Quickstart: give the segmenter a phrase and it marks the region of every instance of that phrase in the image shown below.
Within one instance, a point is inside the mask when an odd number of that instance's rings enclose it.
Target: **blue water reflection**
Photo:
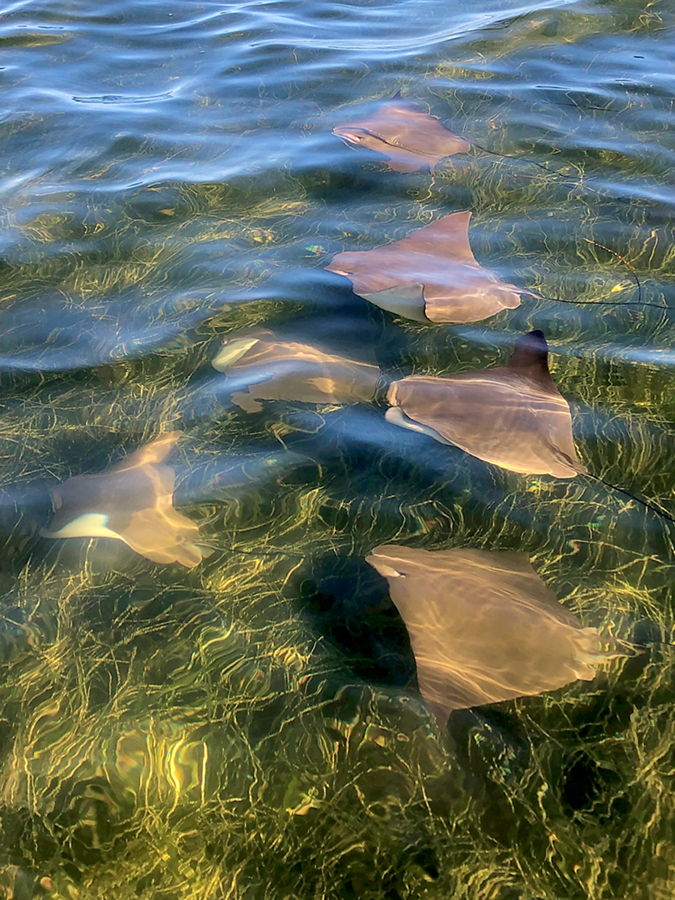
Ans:
[[[666,2],[538,0],[270,0],[163,2],[9,0],[0,15],[0,389],[0,897],[160,900],[432,900],[452,897],[476,900],[671,898],[675,893],[672,802],[673,684],[673,367],[675,363],[673,11]],[[604,663],[593,680],[453,715],[441,730],[420,698],[413,648],[385,578],[364,560],[383,544],[525,555],[537,579],[580,625],[636,646],[629,658]],[[388,386],[410,375],[448,377],[507,365],[518,337],[535,329],[548,339],[550,371],[587,474],[561,478],[510,470],[386,420]],[[357,296],[349,279],[326,270],[336,255],[381,248],[453,213],[471,211],[470,247],[479,265],[522,292],[519,306],[467,325],[404,319]],[[469,143],[430,169],[392,171],[385,154],[342,141],[332,130],[368,116],[398,94]],[[331,374],[300,355],[217,372],[212,364],[222,350],[263,332],[278,342],[373,366],[368,394],[339,395]],[[196,552],[164,564],[144,532],[173,518]],[[243,406],[240,399],[277,379],[286,387]],[[49,536],[49,526],[71,504],[65,537]],[[391,149],[406,136],[376,134]],[[127,465],[149,456],[131,477]]]

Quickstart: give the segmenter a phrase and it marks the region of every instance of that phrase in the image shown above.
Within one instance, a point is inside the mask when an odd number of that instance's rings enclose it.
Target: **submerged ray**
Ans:
[[[417,667],[419,689],[425,702],[443,727],[451,711],[555,690],[577,679],[592,680],[596,665],[614,657],[627,655],[612,637],[603,637],[595,628],[584,628],[574,615],[561,606],[532,568],[526,553],[473,550],[429,551],[390,545],[376,547],[367,559],[389,583],[390,595],[407,628]]]
[[[50,527],[42,531],[43,536],[51,538],[86,537],[109,537],[122,541],[142,556],[159,563],[177,562],[186,567],[196,566],[206,554],[195,542],[199,536],[198,526],[172,506],[176,472],[164,461],[180,437],[179,430],[162,435],[129,455],[119,463],[98,474],[76,476],[50,490],[54,515]]]
[[[513,285],[501,281],[494,273],[480,265],[473,255],[468,236],[471,211],[453,213],[417,230],[401,240],[367,251],[349,251],[336,254],[327,269],[350,279],[355,293],[381,308],[417,321],[443,323],[464,323],[480,321],[506,309],[513,309],[520,305],[519,293],[526,293]]]
[[[381,104],[371,116],[350,124],[335,127],[333,133],[351,145],[364,147],[387,157],[389,167],[398,172],[407,173],[417,171],[427,164],[432,172],[441,160],[454,154],[468,152],[471,147],[470,142],[446,129],[437,118],[431,116],[415,103],[402,99],[398,94],[393,98]]]
[[[521,337],[507,366],[464,372],[447,377],[409,376],[391,384],[387,396],[390,407],[385,417],[394,424],[424,433],[443,443],[454,444],[473,456],[508,470],[525,474],[546,474],[565,479],[588,471],[580,461],[574,445],[570,407],[553,382],[548,367],[548,348],[543,333],[537,330]]]
[[[294,342],[279,342],[268,332],[240,336],[226,342],[212,362],[213,367],[232,378],[233,387],[244,382],[245,390],[233,390],[230,400],[247,412],[259,412],[262,408],[261,400],[282,400],[315,403],[335,403],[344,404],[373,401],[381,374],[377,366],[328,353],[310,345]]]

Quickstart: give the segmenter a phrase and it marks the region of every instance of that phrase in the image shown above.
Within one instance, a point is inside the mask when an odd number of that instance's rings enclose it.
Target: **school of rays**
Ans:
[[[388,546],[375,548],[367,560],[388,579],[391,595],[410,633],[420,692],[442,726],[452,710],[556,689],[578,678],[592,679],[597,663],[620,654],[614,641],[586,628],[556,603],[523,554],[463,550],[428,552]],[[518,338],[508,364],[446,376],[409,375],[386,384],[386,421],[463,451],[491,465],[516,473],[566,479],[588,473],[575,451],[570,408],[550,376],[546,338],[537,330]],[[355,293],[384,310],[423,323],[472,323],[520,306],[520,290],[477,263],[469,241],[470,210],[448,214],[394,242],[368,251],[344,251],[335,255],[327,270],[348,277]],[[158,437],[102,472],[77,475],[50,489],[54,518],[41,532],[46,538],[113,538],[154,562],[194,567],[210,552],[199,542],[199,527],[174,507],[175,472],[165,461],[181,435],[177,430]],[[231,335],[212,359],[212,366],[226,377],[209,388],[244,413],[260,413],[268,400],[327,405],[373,402],[384,380],[376,364],[347,358],[298,341],[278,341],[270,331],[260,330]],[[383,155],[392,169],[405,174],[428,166],[431,172],[445,157],[468,152],[472,145],[400,95],[380,105],[370,117],[334,128],[334,133],[352,145]]]
[[[575,703],[614,713],[621,702],[606,692],[601,667],[644,653],[625,627],[618,638],[580,602],[573,613],[554,581],[559,558],[474,545],[437,548],[433,518],[419,519],[417,532],[379,540],[368,532],[365,549],[348,535],[335,545],[379,580],[382,593],[363,616],[385,614],[389,598],[409,643],[416,674],[402,687],[371,686],[366,678],[336,667],[321,633],[312,631],[283,594],[295,590],[294,573],[315,563],[303,527],[331,511],[318,490],[296,493],[293,477],[309,461],[286,447],[287,410],[303,413],[317,432],[343,408],[376,416],[391,447],[410,440],[423,456],[467,461],[490,477],[507,479],[514,497],[546,484],[579,490],[578,505],[589,477],[602,480],[588,453],[577,454],[570,384],[560,392],[549,370],[549,347],[542,331],[511,328],[512,339],[484,365],[440,375],[380,367],[375,353],[331,350],[330,336],[273,332],[254,324],[217,334],[195,378],[177,400],[139,409],[135,439],[96,463],[75,459],[40,486],[43,502],[20,512],[50,563],[27,574],[19,589],[32,599],[43,570],[48,593],[62,587],[59,613],[78,626],[71,644],[37,601],[25,621],[8,609],[4,624],[20,636],[18,689],[37,698],[26,733],[17,738],[0,797],[9,810],[31,808],[32,821],[17,843],[28,859],[33,844],[66,834],[67,855],[94,859],[89,896],[115,896],[119,868],[134,868],[136,852],[149,834],[154,868],[134,875],[133,896],[145,897],[160,884],[179,885],[171,896],[236,897],[242,871],[256,889],[285,839],[301,848],[306,835],[340,867],[361,872],[341,896],[371,896],[367,875],[381,864],[362,852],[374,829],[391,837],[398,856],[412,859],[422,873],[406,896],[423,896],[434,877],[421,827],[397,833],[399,810],[432,809],[468,828],[463,808],[443,779],[455,762],[442,743],[461,711],[496,704],[543,695],[538,713],[557,703],[573,727]],[[461,208],[370,250],[355,249],[348,235],[326,268],[344,297],[365,299],[370,315],[392,333],[407,327],[473,324],[517,310],[532,290],[506,281],[475,258],[470,236],[472,211]],[[451,157],[481,149],[399,94],[332,131],[390,179],[428,169],[431,176]],[[477,712],[471,739],[499,749],[484,778],[489,784],[518,779],[518,740]],[[8,896],[80,897],[77,878],[55,887],[48,875],[28,885],[18,855],[0,876]],[[264,526],[227,530],[242,502],[271,472],[276,475],[261,507]],[[222,446],[200,470],[185,459],[193,425]],[[227,439],[237,426],[273,440],[272,449],[240,458]],[[515,813],[525,832],[554,794],[544,778],[534,804]],[[363,827],[341,837],[345,806],[354,795],[363,806]],[[292,864],[286,847],[280,868],[291,872],[282,896],[323,896],[317,888],[296,894],[291,874],[315,861]],[[546,853],[575,833],[560,813],[554,812]],[[203,837],[200,865],[210,879],[205,889],[183,862]],[[209,400],[217,401],[232,429],[202,426]],[[49,634],[58,634],[41,670],[29,668],[27,646],[42,654]],[[419,773],[428,761],[444,774],[431,798]],[[65,750],[58,717],[79,727],[77,747]],[[112,582],[126,579],[137,582],[115,611]],[[113,847],[103,891],[96,856]],[[49,701],[43,682],[47,670],[65,696]],[[366,776],[375,753],[382,782],[373,788]],[[79,646],[96,647],[90,668],[82,668]],[[291,713],[286,720],[274,712],[281,693]],[[0,824],[7,834],[22,827],[9,814]],[[453,847],[458,834],[453,823],[442,836]],[[316,765],[321,753],[330,761],[329,778]],[[616,486],[626,496],[654,513],[657,508]],[[114,700],[105,705],[102,685],[114,685]],[[230,855],[224,872],[216,862],[225,845]],[[635,706],[630,725],[651,714]],[[651,722],[655,745],[667,728]],[[476,865],[462,875],[472,888]],[[140,691],[131,675],[142,665]],[[324,606],[333,601],[329,590],[318,599]],[[79,720],[77,701],[90,704]],[[20,507],[21,484],[10,497]],[[480,897],[499,895],[489,884]],[[277,541],[265,558],[270,533]],[[82,587],[93,571],[94,589]],[[267,763],[275,777],[260,777]],[[93,606],[100,621],[87,623]],[[570,536],[570,559],[579,550]],[[193,579],[184,589],[177,576]]]

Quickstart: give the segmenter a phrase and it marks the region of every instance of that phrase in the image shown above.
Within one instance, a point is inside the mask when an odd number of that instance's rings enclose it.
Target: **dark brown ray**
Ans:
[[[438,163],[446,157],[459,153],[468,152],[472,145],[467,140],[454,134],[443,126],[440,121],[423,111],[420,106],[397,96],[379,106],[373,115],[356,122],[336,127],[333,133],[352,145],[361,146],[386,156],[391,169],[405,173],[417,171],[427,164],[433,172]]]
[[[555,690],[577,679],[592,680],[596,665],[623,654],[612,638],[602,636],[593,628],[584,628],[574,615],[561,606],[532,568],[526,553],[471,550],[428,551],[391,545],[378,546],[367,559],[389,582],[390,596],[406,625],[416,662],[419,687],[425,702],[443,727],[451,711]]]
[[[518,339],[511,361],[507,366],[459,373],[450,377],[410,376],[391,384],[386,398],[392,407],[386,413],[387,419],[395,424],[427,434],[443,443],[454,444],[473,456],[511,471],[527,474],[545,474],[566,478],[588,473],[577,455],[573,440],[570,407],[552,382],[547,363],[547,344],[541,331],[534,331]]]
[[[355,293],[382,308],[415,320],[442,323],[465,323],[483,320],[505,309],[513,309],[520,305],[519,289],[502,281],[491,271],[480,266],[473,255],[468,236],[471,211],[464,211],[451,214],[417,230],[401,240],[367,251],[350,251],[337,254],[327,269],[350,278]]]
[[[164,461],[180,437],[180,432],[174,431],[163,435],[129,455],[119,463],[98,474],[76,476],[50,490],[54,514],[50,528],[41,534],[51,538],[86,537],[108,537],[121,540],[138,553],[157,563],[177,562],[187,567],[196,566],[206,554],[194,543],[199,537],[198,526],[173,507],[175,472]]]
[[[228,341],[211,363],[216,369],[227,373],[228,377],[245,379],[251,374],[251,381],[244,390],[235,390],[231,396],[232,401],[247,412],[256,412],[262,409],[260,401],[273,399],[317,403],[335,403],[344,404],[373,401],[381,373],[377,366],[326,353],[313,346],[294,342],[278,342],[269,332],[238,336]]]

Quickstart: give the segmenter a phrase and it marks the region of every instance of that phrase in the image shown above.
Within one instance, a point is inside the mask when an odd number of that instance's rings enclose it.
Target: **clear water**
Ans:
[[[576,447],[590,471],[675,513],[674,437],[673,98],[675,13],[668,2],[467,0],[138,3],[18,1],[2,8],[0,203],[1,550],[0,603],[0,895],[9,898],[185,900],[405,900],[566,900],[627,897],[666,900],[675,894],[673,651],[662,646],[552,694],[454,714],[441,733],[416,696],[414,663],[403,625],[365,556],[376,544],[525,550],[548,587],[584,622],[630,640],[672,640],[673,526],[600,482],[517,475],[387,424],[380,403],[340,408],[278,401],[247,415],[219,396],[210,362],[226,337],[253,325],[378,364],[385,375],[446,374],[504,363],[518,334],[539,327],[550,341],[553,378],[572,406]],[[471,208],[475,257],[508,281],[565,301],[617,300],[614,306],[534,300],[473,326],[421,326],[378,311],[324,269],[336,251],[376,247],[448,212]],[[35,529],[47,488],[78,474],[100,472],[165,429],[185,429],[171,460],[178,477],[175,501],[215,552],[194,570],[153,564],[117,540],[47,540]],[[394,174],[377,156],[345,146],[331,131],[367,102],[399,91],[493,154],[476,151],[445,161],[434,173]],[[588,237],[629,259],[643,287],[641,308],[630,270]]]

